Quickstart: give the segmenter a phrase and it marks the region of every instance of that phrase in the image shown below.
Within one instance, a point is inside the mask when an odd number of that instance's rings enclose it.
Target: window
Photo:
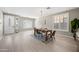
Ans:
[[[59,16],[55,16],[54,21],[54,28],[57,29],[59,28]]]
[[[55,15],[54,18],[54,29],[61,30],[68,31],[69,23],[68,19],[69,21],[69,14],[67,13],[63,13],[65,14]]]
[[[23,29],[32,29],[34,26],[34,20],[26,19],[24,20],[23,21]]]
[[[61,16],[60,19],[60,29],[64,29],[63,30],[67,29],[67,17],[63,16]]]

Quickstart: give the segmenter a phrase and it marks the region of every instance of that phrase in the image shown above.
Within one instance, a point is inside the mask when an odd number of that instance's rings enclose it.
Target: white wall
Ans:
[[[3,35],[3,13],[0,9],[0,41],[2,39]]]

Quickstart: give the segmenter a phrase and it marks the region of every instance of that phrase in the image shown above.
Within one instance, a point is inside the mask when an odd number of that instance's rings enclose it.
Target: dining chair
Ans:
[[[34,26],[34,36],[36,36],[37,30]]]
[[[36,38],[41,40],[43,36],[40,30],[35,28],[34,29],[34,35]]]
[[[54,31],[50,34],[48,34],[48,38],[49,40],[53,40],[54,39],[55,41],[55,37],[56,31]]]

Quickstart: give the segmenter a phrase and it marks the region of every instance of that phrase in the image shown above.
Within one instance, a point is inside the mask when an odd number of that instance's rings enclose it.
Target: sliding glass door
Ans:
[[[4,15],[4,34],[11,34],[15,32],[14,28],[15,26],[14,21],[15,23],[15,19],[14,16],[8,15]]]

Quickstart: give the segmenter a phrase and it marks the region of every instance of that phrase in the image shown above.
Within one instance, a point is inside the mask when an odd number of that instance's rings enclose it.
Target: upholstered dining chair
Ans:
[[[47,30],[47,32],[46,32],[46,30],[45,31],[44,30],[42,34],[43,41],[48,41],[49,40],[49,36],[51,36],[52,35],[52,30]],[[47,33],[47,34],[46,34]]]
[[[36,38],[41,40],[43,36],[42,35],[41,31],[35,28],[34,29],[34,35]]]

